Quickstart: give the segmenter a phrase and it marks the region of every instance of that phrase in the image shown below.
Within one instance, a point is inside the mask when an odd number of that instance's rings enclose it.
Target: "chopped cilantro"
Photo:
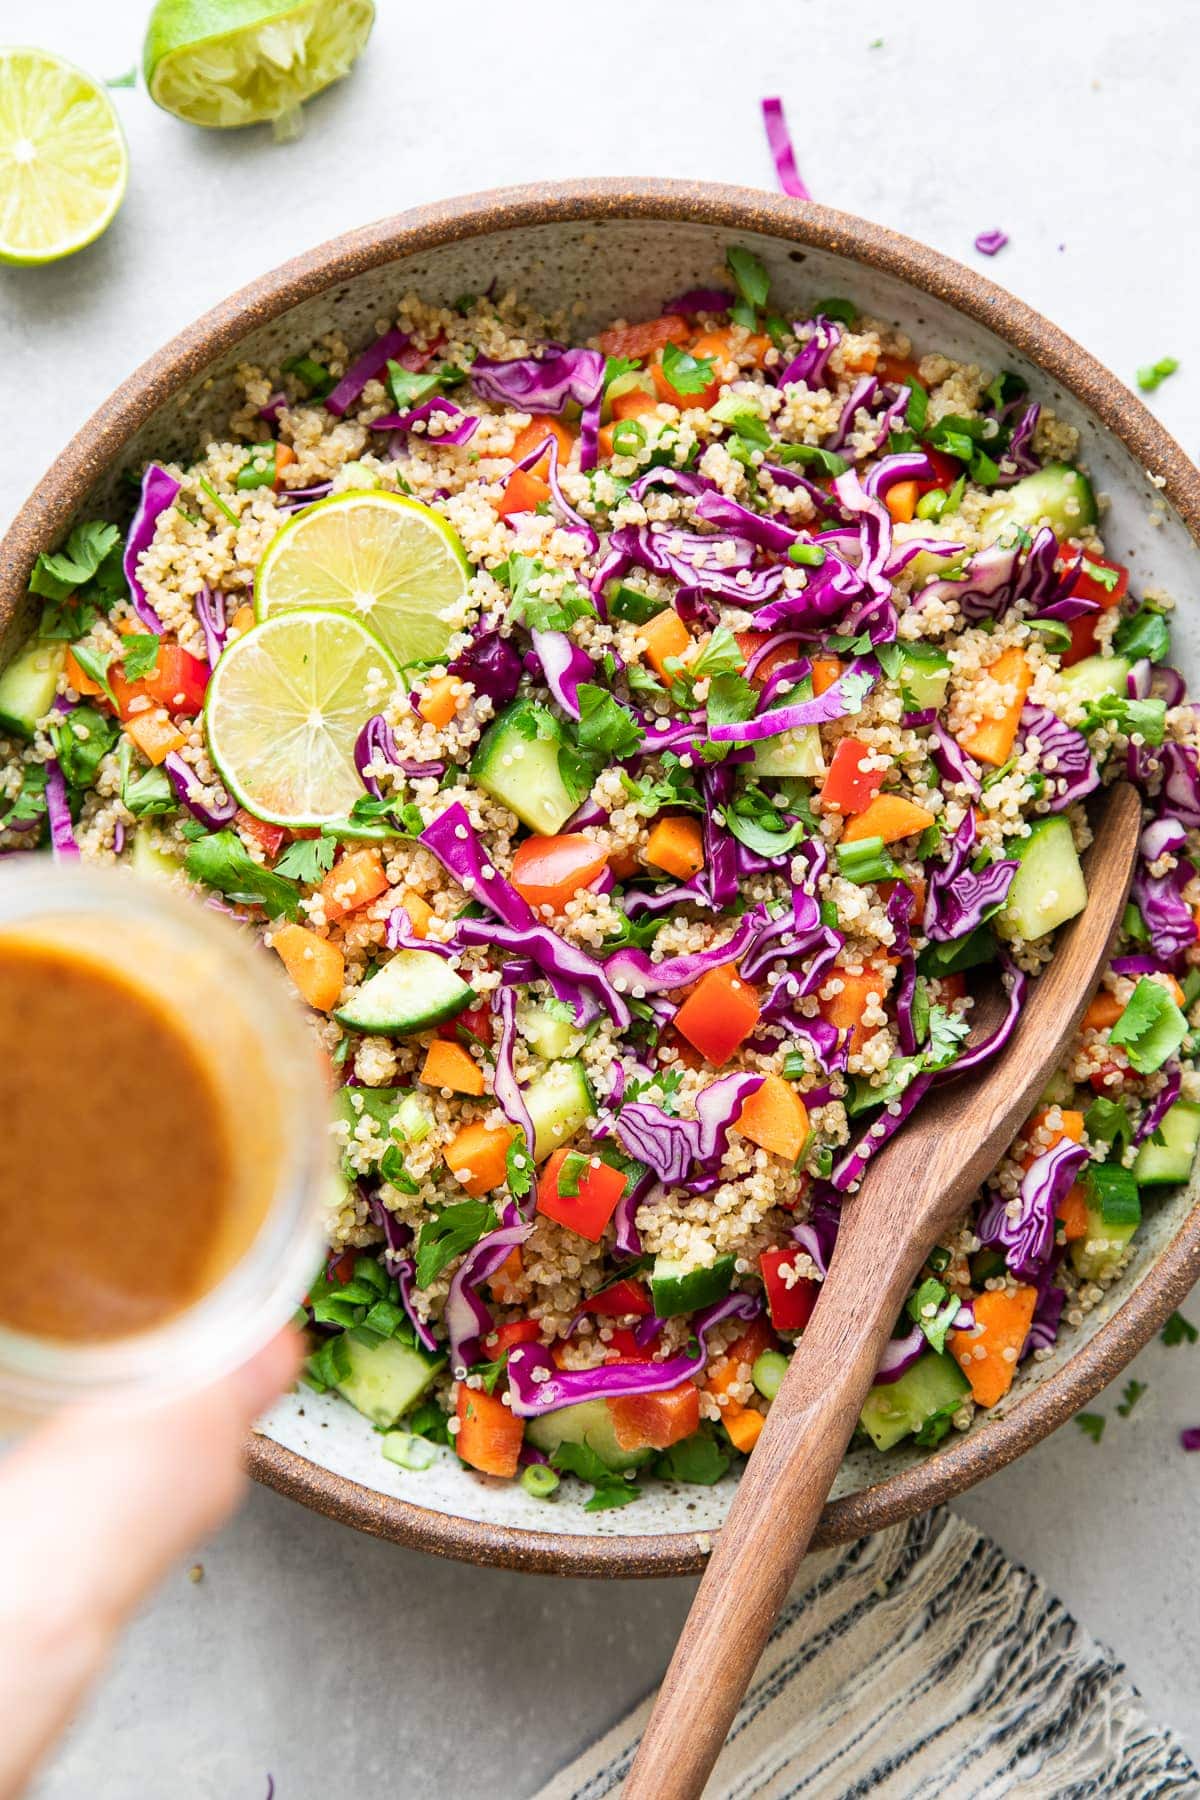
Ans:
[[[1075,1423],[1094,1443],[1099,1444],[1103,1435],[1106,1421],[1104,1415],[1091,1412],[1080,1412],[1075,1417]]]
[[[633,755],[643,744],[644,731],[633,716],[601,686],[582,682],[576,691],[581,713],[576,729],[580,749],[608,761],[618,761]]]
[[[336,850],[336,838],[323,834],[315,838],[296,840],[288,846],[275,865],[275,873],[294,879],[304,886],[315,886],[332,867]]]
[[[131,634],[124,637],[122,643],[121,663],[125,680],[130,683],[144,679],[153,673],[157,667],[161,639],[155,634]]]
[[[281,915],[295,921],[299,912],[299,892],[294,883],[264,868],[253,860],[234,831],[225,829],[215,833],[205,833],[190,844],[185,859],[185,870],[192,879],[214,888],[236,902],[262,906],[270,917]]]
[[[119,591],[120,569],[119,533],[116,526],[98,521],[81,523],[73,529],[64,548],[58,552],[38,554],[29,582],[29,591],[45,599],[61,602],[94,580],[114,599]]]
[[[713,359],[695,357],[672,342],[667,342],[662,351],[662,370],[668,385],[678,394],[684,396],[700,394],[712,385],[715,365]]]
[[[758,309],[765,306],[769,290],[769,277],[760,257],[742,247],[737,245],[728,247],[726,254],[726,262],[740,295],[749,307]]]
[[[1195,1344],[1200,1336],[1200,1332],[1180,1312],[1175,1311],[1167,1319],[1160,1334],[1162,1343],[1168,1347],[1175,1347],[1182,1343]]]
[[[1131,1379],[1123,1390],[1122,1399],[1117,1406],[1117,1413],[1123,1417],[1128,1417],[1136,1404],[1147,1390],[1148,1385],[1135,1379]]]
[[[487,1232],[497,1228],[497,1214],[488,1202],[478,1199],[468,1199],[450,1204],[423,1225],[417,1242],[415,1264],[415,1281],[421,1289],[430,1286],[450,1263],[469,1249]]]

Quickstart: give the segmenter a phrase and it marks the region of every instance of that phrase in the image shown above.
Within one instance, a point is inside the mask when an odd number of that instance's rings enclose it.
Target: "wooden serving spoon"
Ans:
[[[911,1283],[942,1233],[959,1219],[1032,1110],[1091,998],[1125,906],[1141,819],[1140,798],[1124,783],[1108,790],[1086,865],[1089,898],[1086,908],[1064,931],[1048,967],[1033,985],[1007,1046],[990,1062],[928,1092],[905,1127],[869,1163],[860,1188],[847,1203],[821,1296],[774,1400],[693,1604],[623,1792],[625,1800],[698,1800],[812,1535]]]

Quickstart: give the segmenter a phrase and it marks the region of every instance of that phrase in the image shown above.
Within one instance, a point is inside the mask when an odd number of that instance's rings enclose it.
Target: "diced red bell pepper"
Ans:
[[[442,1022],[436,1029],[436,1035],[448,1041],[459,1042],[460,1029],[483,1044],[490,1045],[492,1041],[493,1020],[490,1008],[485,1004],[469,1007],[451,1020]]]
[[[701,978],[677,1012],[674,1023],[677,1030],[714,1066],[722,1067],[754,1029],[760,1016],[760,1007],[756,988],[740,978],[735,964],[726,964],[710,971]]]
[[[653,1359],[654,1347],[652,1343],[645,1346],[639,1344],[633,1330],[626,1327],[613,1328],[606,1349],[606,1363],[633,1362],[646,1362]]]
[[[872,754],[868,746],[853,737],[845,737],[837,744],[821,791],[820,802],[823,808],[837,810],[847,817],[865,811],[877,794],[884,780],[884,770],[862,770],[861,763]]]
[[[503,494],[495,504],[495,510],[500,517],[506,517],[512,514],[536,510],[537,506],[550,500],[551,492],[548,482],[528,471],[514,470],[507,479]]]
[[[538,1183],[537,1211],[593,1242],[600,1240],[625,1189],[625,1178],[619,1171],[604,1163],[595,1165],[590,1162],[580,1175],[577,1195],[564,1195],[559,1192],[559,1177],[568,1156],[576,1153],[564,1148],[554,1152],[546,1164]]]
[[[498,1395],[488,1395],[484,1389],[474,1389],[462,1384],[458,1391],[456,1409],[459,1431],[453,1442],[458,1456],[472,1467],[489,1474],[511,1478],[516,1475],[524,1432],[524,1420],[513,1414]]]
[[[486,1335],[481,1344],[487,1360],[498,1361],[518,1344],[536,1342],[540,1336],[540,1328],[537,1322],[531,1319],[522,1319],[502,1324]]]
[[[778,646],[762,659],[749,678],[753,686],[763,686],[774,672],[788,662],[797,660],[801,654],[795,640]],[[754,655],[768,640],[771,634],[767,632],[750,630],[735,634],[737,644],[746,664]]]
[[[803,1330],[808,1323],[820,1292],[820,1283],[804,1277],[790,1285],[783,1271],[793,1269],[801,1251],[786,1247],[777,1247],[761,1252],[760,1269],[767,1295],[768,1308],[773,1325],[779,1330]]]
[[[132,682],[125,680],[122,664],[117,660],[109,667],[108,678],[122,719],[129,719],[135,701],[144,700],[151,705],[164,707],[173,717],[194,715],[202,710],[209,673],[208,665],[175,644],[160,642],[155,669],[150,674]]]
[[[609,1399],[608,1404],[618,1445],[622,1450],[629,1451],[651,1448],[661,1450],[691,1435],[698,1429],[700,1418],[699,1391],[693,1382],[688,1381],[675,1388],[661,1393],[625,1396]]]
[[[643,1283],[627,1278],[615,1282],[584,1302],[581,1310],[605,1317],[649,1316],[652,1311],[651,1300]]]
[[[1089,1075],[1089,1082],[1096,1094],[1111,1098],[1121,1093],[1128,1069],[1114,1062],[1107,1062]],[[1114,1074],[1121,1078],[1115,1082],[1109,1080]]]
[[[953,486],[963,471],[963,464],[957,459],[924,443],[921,447],[930,460],[933,472],[931,477],[918,479],[919,496],[935,490],[946,490]]]
[[[234,819],[239,829],[260,845],[269,863],[274,863],[288,834],[285,828],[259,820],[243,809],[239,808]]]
[[[1060,655],[1062,667],[1070,667],[1096,653],[1098,645],[1096,631],[1098,614],[1088,614],[1066,622],[1071,641],[1069,648]]]
[[[536,907],[548,904],[557,911],[561,911],[574,894],[596,879],[606,867],[608,852],[582,832],[547,836],[532,836],[522,841],[516,850],[511,877],[512,884],[529,904]]]
[[[1129,584],[1129,571],[1127,567],[1089,553],[1084,557],[1069,591],[1072,597],[1096,602],[1103,611],[1119,605],[1127,593]],[[1078,559],[1070,552],[1058,558],[1058,568],[1063,571],[1074,565]],[[1109,579],[1099,579],[1090,570],[1106,571]]]

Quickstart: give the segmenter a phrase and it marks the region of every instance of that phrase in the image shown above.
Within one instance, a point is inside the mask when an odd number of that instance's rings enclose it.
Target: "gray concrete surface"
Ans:
[[[377,34],[354,80],[313,104],[302,140],[277,148],[266,133],[206,136],[157,113],[141,90],[117,93],[134,160],[126,207],[106,239],[68,264],[42,272],[0,271],[0,368],[5,372],[5,428],[0,437],[0,515],[8,513],[103,394],[170,333],[245,279],[340,229],[436,196],[536,177],[636,173],[772,182],[756,104],[764,91],[785,95],[805,176],[818,197],[895,226],[971,263],[976,232],[1000,224],[1013,240],[988,271],[1048,313],[1129,380],[1137,364],[1173,353],[1184,365],[1151,402],[1192,452],[1200,446],[1200,357],[1192,343],[1200,260],[1190,219],[1197,166],[1195,100],[1200,22],[1171,0],[1063,0],[1055,9],[1029,1],[868,0],[852,10],[808,0],[638,4],[421,7],[380,0]],[[325,1800],[326,1795],[523,1796],[647,1689],[663,1666],[692,1584],[560,1583],[444,1564],[359,1537],[257,1491],[236,1520],[202,1553],[204,1581],[172,1576],[131,1632],[115,1665],[38,1788],[43,1800],[262,1800],[272,1770],[279,1800]],[[1098,1402],[1109,1423],[1099,1447],[1071,1427],[964,1500],[961,1510],[1039,1574],[1123,1656],[1152,1709],[1200,1752],[1197,1506],[1200,1460],[1177,1451],[1177,1428],[1200,1421],[1200,1351],[1153,1344],[1131,1371],[1150,1387],[1129,1419],[1116,1416],[1117,1391]],[[48,0],[37,9],[0,0],[0,39],[42,42],[111,77],[137,59],[145,0]]]

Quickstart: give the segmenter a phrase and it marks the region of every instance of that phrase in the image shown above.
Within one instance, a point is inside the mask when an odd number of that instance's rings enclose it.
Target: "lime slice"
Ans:
[[[67,62],[39,49],[0,48],[0,263],[36,265],[64,257],[89,244],[104,231],[122,204],[129,162],[122,131],[111,100],[101,86]]]
[[[463,599],[471,571],[455,532],[436,512],[414,500],[374,490],[339,494],[303,510],[279,532],[266,551],[255,578],[255,602],[259,619],[299,606],[333,606],[353,612],[375,630],[402,666],[443,655],[452,631],[438,614]]]
[[[208,685],[205,706],[206,735],[212,760],[226,788],[249,813],[271,823],[296,827],[313,826],[346,813],[365,790],[354,763],[355,741],[362,726],[379,709],[381,676],[389,691],[399,679],[399,671],[378,638],[360,621],[344,613],[314,608],[273,617],[234,642],[219,659]]]
[[[348,72],[366,43],[375,17],[372,0],[210,0],[157,0],[142,52],[147,89],[158,106],[192,123],[212,127],[237,127],[264,121],[274,121],[278,135],[295,135],[301,103]]]

